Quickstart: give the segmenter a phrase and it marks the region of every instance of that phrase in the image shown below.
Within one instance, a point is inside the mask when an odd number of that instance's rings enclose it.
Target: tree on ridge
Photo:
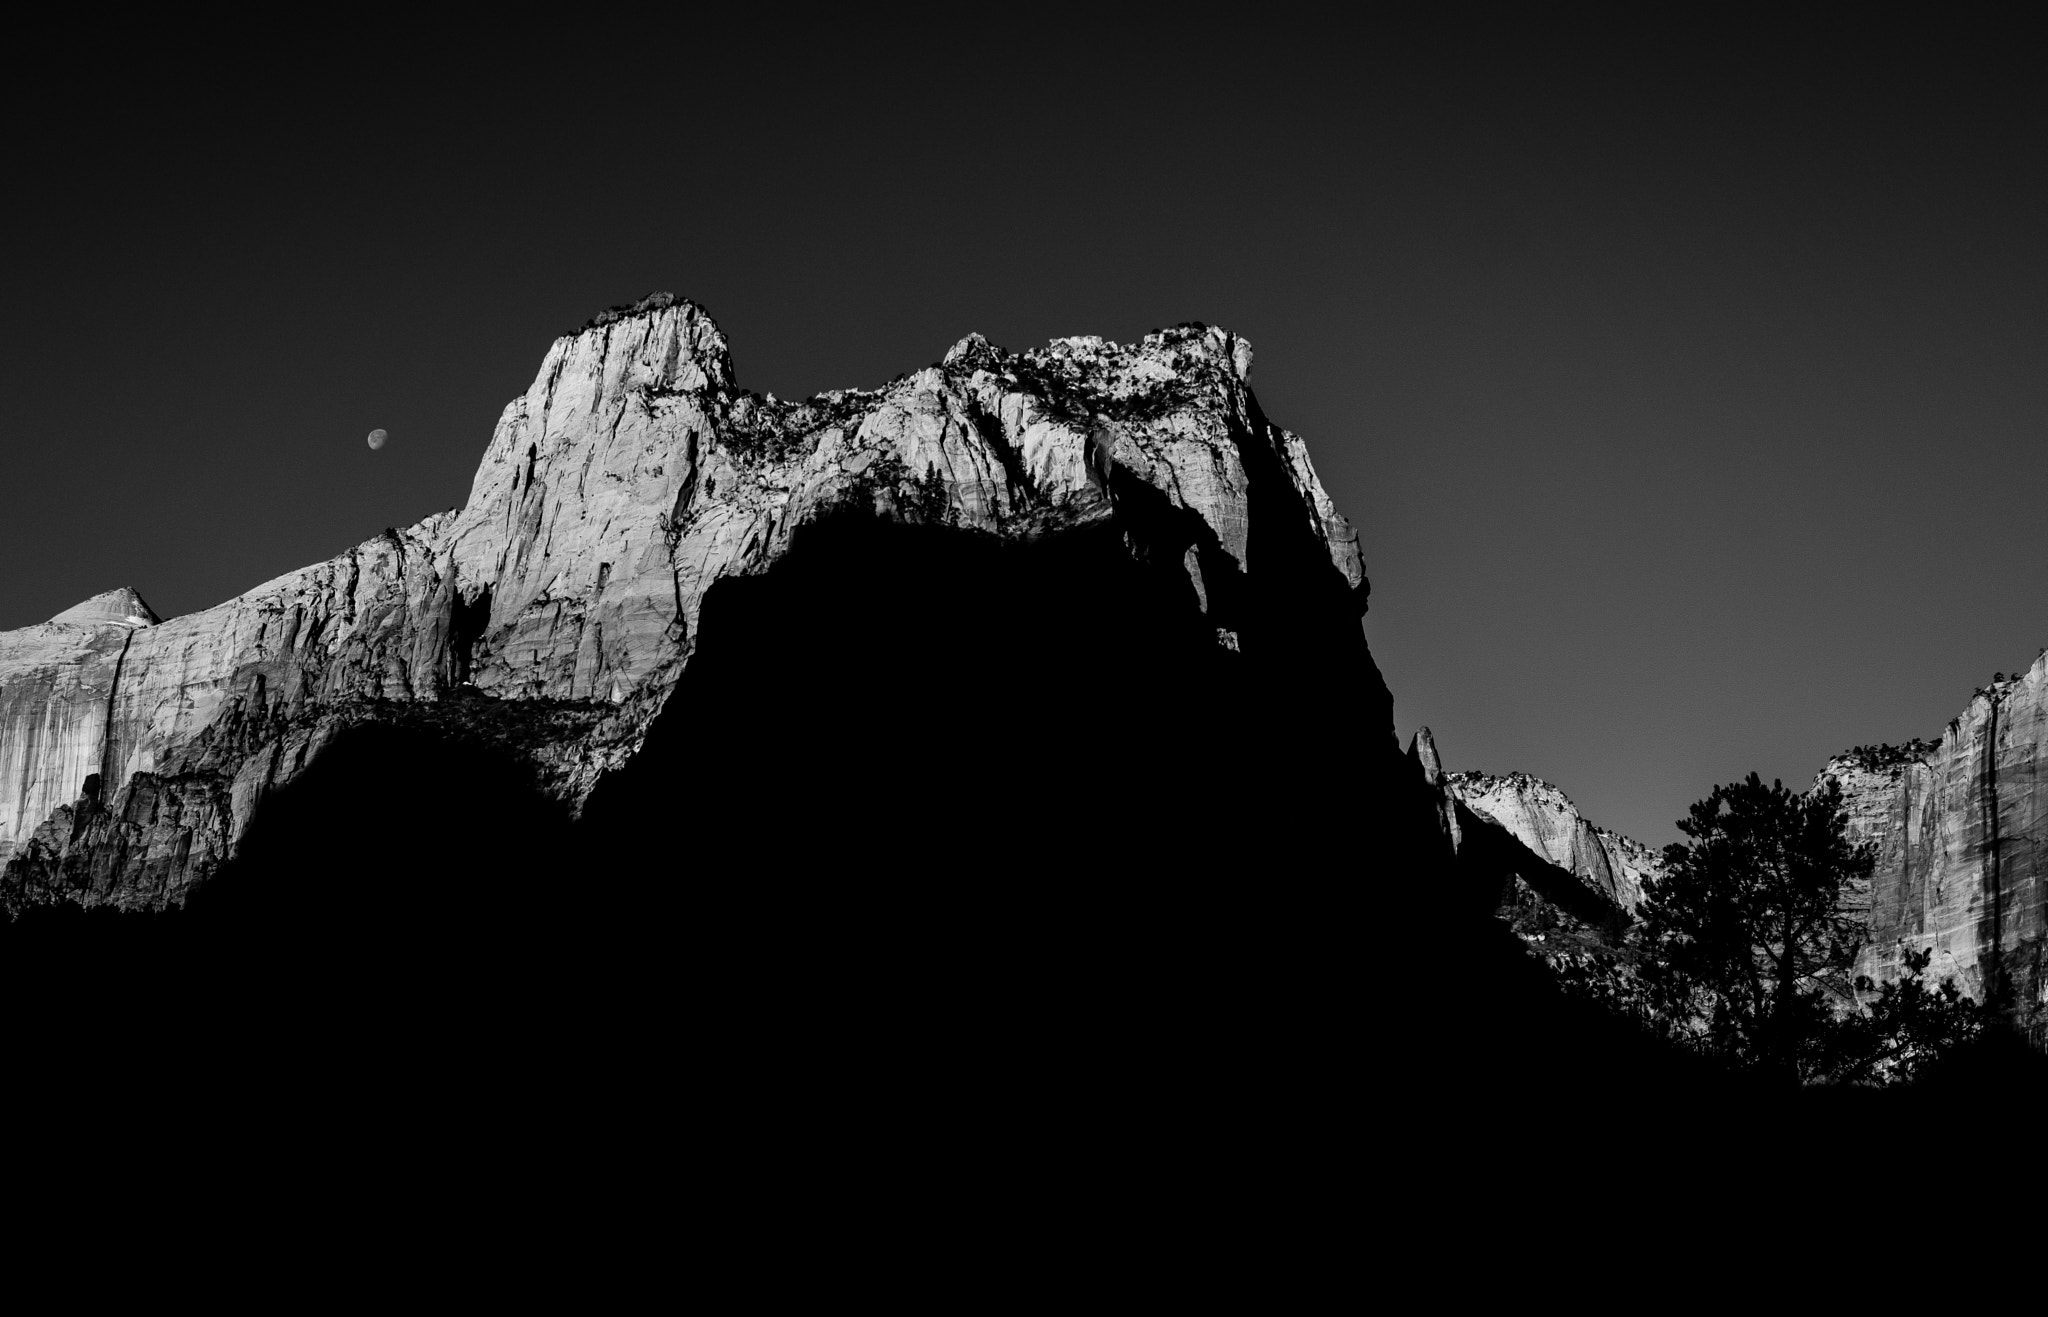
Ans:
[[[1652,1017],[1676,1038],[1785,1085],[1886,1082],[1910,1077],[1927,1062],[1973,1039],[1983,1027],[1983,1010],[1948,981],[1931,990],[1923,980],[1929,953],[1908,954],[1906,978],[1882,987],[1848,977],[1862,928],[1843,905],[1848,886],[1873,871],[1872,848],[1849,843],[1840,786],[1831,781],[1802,795],[1751,774],[1742,782],[1718,787],[1677,824],[1690,841],[1665,848],[1665,875],[1648,883],[1639,913],[1644,954],[1637,968]]]

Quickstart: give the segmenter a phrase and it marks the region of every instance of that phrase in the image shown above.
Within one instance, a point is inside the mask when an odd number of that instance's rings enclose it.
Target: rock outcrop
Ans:
[[[1632,914],[1641,898],[1643,882],[1659,873],[1657,853],[1640,842],[1589,823],[1561,790],[1546,781],[1518,772],[1502,775],[1466,771],[1446,772],[1428,727],[1416,734],[1409,753],[1425,780],[1441,793],[1440,813],[1454,849],[1463,848],[1470,820],[1475,818],[1498,828],[1537,860],[1569,874],[1576,883],[1620,913]]]
[[[1816,781],[1834,780],[1843,789],[1853,839],[1876,846],[1876,866],[1867,889],[1856,894],[1868,929],[1856,970],[1881,983],[1900,976],[1904,952],[1931,950],[1930,978],[1954,977],[1969,995],[1997,1003],[2039,1046],[2048,1046],[2048,965],[2044,965],[2048,894],[2048,651],[2027,670],[1984,687],[1934,744],[1871,748],[1834,758]]]
[[[174,906],[232,855],[264,795],[296,776],[337,732],[360,723],[417,722],[517,751],[550,794],[575,806],[635,752],[691,659],[706,597],[715,581],[766,572],[820,516],[852,509],[886,520],[950,526],[1008,542],[1028,542],[1084,527],[1117,526],[1132,557],[1185,579],[1185,600],[1224,649],[1235,649],[1276,610],[1276,581],[1336,601],[1354,628],[1368,589],[1354,531],[1333,509],[1299,438],[1268,422],[1247,386],[1251,349],[1223,329],[1183,325],[1126,346],[1080,337],[1013,355],[970,335],[934,364],[877,389],[839,391],[792,403],[739,389],[723,334],[698,306],[660,294],[603,316],[552,345],[532,386],[501,415],[466,503],[195,614],[160,622],[131,590],[100,596],[43,624],[0,636],[0,894],[12,903],[58,900],[136,908]]]
[[[1446,774],[1445,787],[1450,796],[1476,815],[1502,827],[1510,836],[1550,863],[1573,874],[1580,883],[1631,915],[1642,897],[1642,882],[1657,875],[1660,863],[1655,852],[1640,842],[1589,823],[1565,794],[1552,784],[1526,774],[1512,773],[1504,776],[1473,772]]]
[[[85,783],[109,771],[109,703],[135,633],[160,621],[134,591],[123,589],[100,594],[37,626],[0,634],[0,785],[0,862],[9,858],[36,826],[81,794]]]

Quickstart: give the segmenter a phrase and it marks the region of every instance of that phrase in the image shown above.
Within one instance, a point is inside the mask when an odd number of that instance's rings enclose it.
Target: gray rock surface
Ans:
[[[1843,789],[1854,839],[1875,845],[1877,864],[1867,889],[1858,893],[1868,931],[1856,970],[1881,983],[1899,976],[1905,951],[1931,950],[1930,978],[1952,977],[1979,1001],[1994,997],[2039,1046],[2048,1046],[2048,966],[2044,966],[2044,942],[2048,939],[2048,651],[2026,671],[1986,686],[1931,747],[1923,743],[1898,751],[1884,747],[1834,758],[1816,780],[1834,779]]]
[[[1568,873],[1582,885],[1623,912],[1632,913],[1642,897],[1642,882],[1660,872],[1657,853],[1640,842],[1589,823],[1565,794],[1554,785],[1524,773],[1446,772],[1428,727],[1419,730],[1409,752],[1427,783],[1441,792],[1443,826],[1456,851],[1463,842],[1454,806],[1461,806],[1478,818],[1497,825],[1536,857]]]
[[[1550,863],[1573,874],[1579,881],[1624,911],[1633,913],[1642,896],[1643,881],[1659,874],[1658,854],[1646,845],[1591,823],[1558,787],[1522,772],[1500,775],[1462,771],[1444,776],[1447,793],[1475,814],[1500,825],[1519,842]]]
[[[134,591],[123,589],[97,595],[39,625],[0,634],[0,862],[9,858],[38,824],[78,796],[88,777],[108,770],[110,696],[135,633],[159,620]]]
[[[1128,346],[1074,337],[1016,356],[969,335],[934,364],[881,387],[784,402],[738,388],[723,334],[698,306],[659,294],[554,342],[529,390],[502,413],[465,503],[201,612],[160,622],[131,590],[99,596],[42,625],[0,635],[0,892],[9,901],[60,899],[151,908],[177,903],[232,853],[265,793],[290,780],[337,730],[361,721],[417,719],[476,730],[523,753],[556,796],[578,805],[605,772],[632,756],[691,656],[705,595],[717,579],[766,571],[810,519],[845,506],[1023,540],[1105,520],[1126,525],[1133,554],[1147,550],[1143,526],[1176,517],[1188,546],[1174,555],[1220,644],[1236,646],[1253,562],[1251,468],[1280,471],[1361,613],[1367,585],[1354,531],[1333,509],[1299,438],[1267,422],[1247,386],[1251,348],[1224,329],[1184,325]]]

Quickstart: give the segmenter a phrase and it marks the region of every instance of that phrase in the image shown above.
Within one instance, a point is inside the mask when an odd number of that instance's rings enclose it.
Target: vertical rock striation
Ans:
[[[720,578],[760,574],[784,557],[800,528],[849,508],[896,521],[943,524],[1017,543],[1099,524],[1117,526],[1132,557],[1185,580],[1185,601],[1226,650],[1282,634],[1274,619],[1303,610],[1356,629],[1368,589],[1354,531],[1332,507],[1299,438],[1267,421],[1247,385],[1251,348],[1224,329],[1182,325],[1129,346],[1076,337],[1016,355],[969,335],[934,364],[878,389],[836,391],[791,404],[737,387],[724,335],[698,306],[661,294],[602,316],[551,346],[532,386],[502,413],[465,503],[199,613],[159,622],[131,591],[100,596],[44,624],[0,636],[0,897],[154,908],[177,903],[231,854],[264,794],[295,776],[339,729],[361,722],[419,722],[519,751],[551,795],[580,805],[601,777],[634,754],[691,657],[707,591]],[[1390,715],[1390,700],[1374,672],[1358,673],[1368,699]]]
[[[36,826],[80,794],[88,780],[106,775],[111,769],[110,706],[136,632],[160,621],[135,592],[123,588],[98,595],[39,625],[0,634],[0,862],[7,860]]]
[[[1971,996],[1996,1002],[2040,1046],[2048,1046],[2048,968],[2043,962],[2048,840],[2048,651],[2029,670],[1981,689],[1935,744],[1852,753],[1832,759],[1818,777],[1840,784],[1851,818],[1851,836],[1876,848],[1876,866],[1866,893],[1859,893],[1868,931],[1856,970],[1882,983],[1899,976],[1905,951],[1932,950],[1931,978],[1954,977]]]

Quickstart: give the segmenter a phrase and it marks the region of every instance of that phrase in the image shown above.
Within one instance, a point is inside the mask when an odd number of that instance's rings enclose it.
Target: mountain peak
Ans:
[[[654,314],[680,305],[689,310],[703,311],[687,299],[666,291],[655,291],[634,302],[615,305],[607,308],[585,323],[579,332],[600,328],[637,316]]]
[[[116,624],[137,627],[153,625],[162,621],[132,587],[123,587],[98,594],[48,619],[53,624],[86,625]]]
[[[738,389],[725,336],[698,304],[660,293],[601,313],[587,330],[553,340],[528,390],[501,411],[461,509],[385,534],[164,627],[133,591],[109,591],[0,648],[0,897],[92,863],[102,865],[77,900],[154,908],[179,902],[233,853],[269,791],[288,786],[336,734],[365,724],[479,716],[519,739],[512,753],[556,801],[579,811],[604,777],[636,756],[688,670],[697,692],[699,635],[776,636],[706,607],[745,579],[772,600],[815,589],[818,554],[798,554],[799,534],[873,556],[869,595],[902,599],[907,637],[945,600],[1022,581],[1087,628],[1129,610],[1130,664],[1167,663],[1239,688],[1261,653],[1291,653],[1274,599],[1326,610],[1332,675],[1353,662],[1376,685],[1357,623],[1367,587],[1355,532],[1334,509],[1298,437],[1268,422],[1243,385],[1225,332],[1186,325],[1128,344],[1078,337],[1015,356],[970,335],[947,364],[904,373],[885,385],[784,402]],[[94,772],[108,801],[176,778],[179,803],[56,821]],[[1289,547],[1251,567],[1252,526]],[[993,597],[951,605],[950,617],[995,617]],[[1351,683],[1336,678],[1331,707],[1351,708]],[[972,552],[976,568],[931,565]]]

